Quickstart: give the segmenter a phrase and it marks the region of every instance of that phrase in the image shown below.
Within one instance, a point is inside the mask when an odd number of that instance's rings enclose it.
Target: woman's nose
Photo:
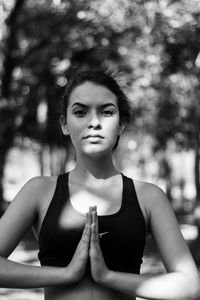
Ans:
[[[99,118],[97,114],[95,113],[93,114],[92,114],[88,124],[88,128],[92,128],[91,127],[95,128],[99,128],[101,127],[101,123]]]

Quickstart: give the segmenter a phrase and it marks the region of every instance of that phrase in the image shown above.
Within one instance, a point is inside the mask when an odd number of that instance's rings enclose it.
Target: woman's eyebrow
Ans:
[[[89,106],[87,105],[86,105],[80,102],[77,102],[73,103],[72,107],[76,106],[77,105],[87,108]],[[101,108],[106,108],[104,107],[112,106],[116,107],[117,106],[113,103],[109,103],[111,102],[100,105]]]
[[[113,103],[108,103],[101,105],[102,108],[109,107],[107,106],[112,106],[116,107],[117,106]]]
[[[74,102],[76,103],[73,103],[72,107],[77,105],[87,108],[88,106],[84,104],[79,102]]]

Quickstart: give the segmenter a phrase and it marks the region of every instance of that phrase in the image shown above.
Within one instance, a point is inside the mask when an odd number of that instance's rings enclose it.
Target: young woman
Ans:
[[[11,204],[0,221],[0,286],[14,288],[25,288],[44,287],[46,300],[89,300],[129,300],[137,297],[152,299],[192,299],[198,296],[199,282],[196,266],[180,232],[173,212],[165,195],[160,188],[153,184],[137,181],[122,174],[115,168],[112,157],[113,152],[126,125],[130,120],[130,108],[126,97],[114,79],[101,71],[90,71],[77,74],[74,79],[69,82],[64,95],[62,116],[60,120],[63,134],[70,136],[76,151],[76,166],[71,172],[54,177],[39,177],[31,179],[21,190]],[[39,258],[42,266],[29,266],[13,262],[7,259],[29,227],[33,226],[39,240]],[[150,276],[140,275],[140,267],[142,259],[146,236],[149,231],[152,235],[157,244],[167,272],[157,276]]]

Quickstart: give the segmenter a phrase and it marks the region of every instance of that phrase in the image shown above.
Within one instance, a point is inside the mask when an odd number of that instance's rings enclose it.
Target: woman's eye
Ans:
[[[80,111],[75,111],[74,114],[78,117],[84,117],[86,113],[85,111],[79,110]]]
[[[102,112],[102,114],[108,116],[112,116],[113,115],[113,111],[107,110],[106,110]]]

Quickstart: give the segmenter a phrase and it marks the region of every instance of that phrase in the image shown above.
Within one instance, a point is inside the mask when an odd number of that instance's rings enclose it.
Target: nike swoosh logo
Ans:
[[[99,234],[99,238],[102,238],[102,236],[110,232],[104,232]]]

